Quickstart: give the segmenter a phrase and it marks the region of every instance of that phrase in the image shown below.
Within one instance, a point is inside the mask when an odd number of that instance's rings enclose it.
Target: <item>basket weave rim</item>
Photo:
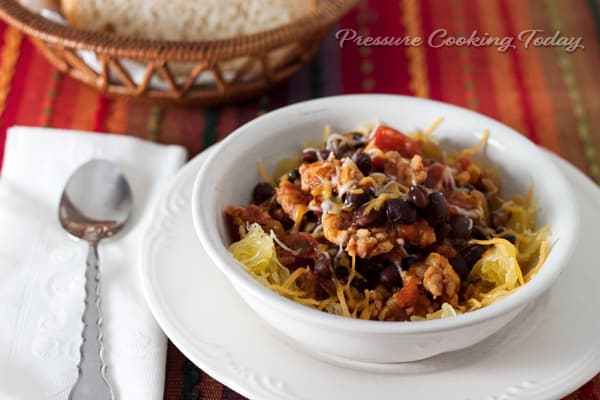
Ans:
[[[121,36],[106,32],[87,31],[70,26],[65,26],[45,18],[21,5],[17,0],[0,0],[0,17],[13,26],[27,34],[51,44],[82,50],[88,50],[112,56],[136,59],[147,58],[154,58],[187,61],[209,56],[230,58],[259,53],[265,49],[281,46],[304,37],[310,33],[329,27],[356,4],[359,0],[330,0],[319,2],[313,10],[286,24],[267,30],[252,34],[222,39],[190,41],[156,40]]]

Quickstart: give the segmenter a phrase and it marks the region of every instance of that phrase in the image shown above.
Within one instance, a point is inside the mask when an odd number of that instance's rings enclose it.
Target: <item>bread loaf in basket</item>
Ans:
[[[62,9],[67,21],[62,23],[47,18],[23,6],[16,0],[1,0],[0,5],[0,17],[30,36],[36,46],[62,71],[108,95],[166,104],[217,104],[257,95],[290,76],[310,59],[329,30],[359,0],[62,0]]]

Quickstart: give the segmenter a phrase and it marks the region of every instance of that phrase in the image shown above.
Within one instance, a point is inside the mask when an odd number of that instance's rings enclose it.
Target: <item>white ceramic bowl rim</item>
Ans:
[[[562,267],[569,262],[574,246],[560,241],[553,243],[551,252],[538,274],[528,284],[501,300],[483,308],[453,317],[435,320],[396,322],[353,319],[319,311],[292,301],[272,291],[255,280],[238,263],[219,240],[214,240],[220,236],[215,225],[210,223],[208,211],[199,207],[199,200],[205,191],[207,176],[213,164],[218,164],[218,160],[226,154],[229,147],[235,147],[238,136],[248,134],[245,132],[261,126],[268,127],[271,121],[304,112],[308,112],[326,107],[331,102],[407,101],[446,107],[449,113],[458,112],[489,121],[490,125],[498,126],[498,122],[481,114],[455,106],[431,100],[396,95],[374,94],[334,96],[307,101],[287,106],[268,113],[249,122],[236,130],[223,140],[204,164],[197,176],[194,184],[192,200],[192,213],[195,227],[202,244],[212,260],[221,265],[221,269],[235,286],[240,285],[250,293],[272,306],[289,313],[293,313],[295,317],[325,326],[347,331],[367,333],[413,333],[442,332],[481,323],[521,307],[534,300],[548,288],[560,273]],[[510,128],[501,124],[503,131],[503,135],[510,139],[512,145],[522,146],[536,156],[531,159],[542,160],[536,164],[542,164],[547,176],[551,177],[557,187],[571,188],[564,176],[545,154],[534,144]],[[571,190],[560,194],[561,200],[565,205],[563,223],[561,234],[566,237],[577,238],[579,225],[575,199]]]

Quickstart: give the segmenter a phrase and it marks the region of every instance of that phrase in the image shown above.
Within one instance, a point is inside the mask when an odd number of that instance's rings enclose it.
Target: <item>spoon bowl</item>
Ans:
[[[110,237],[120,232],[131,215],[132,203],[131,190],[125,176],[116,165],[108,161],[96,159],[85,163],[76,170],[67,182],[59,203],[59,220],[63,228],[70,234],[89,243],[89,247],[85,277],[86,283],[85,307],[82,319],[84,326],[80,351],[81,355],[78,367],[78,378],[69,396],[69,400],[89,399],[92,394],[96,400],[114,399],[113,391],[105,375],[106,366],[102,358],[103,349],[102,344],[100,299],[99,294],[99,268],[97,246],[102,239]]]
[[[95,159],[84,164],[75,171],[68,181],[62,195],[59,210],[59,219],[64,229],[72,235],[89,242],[97,241],[115,234],[120,231],[127,221],[131,211],[132,199],[130,187],[124,175],[116,165],[105,160]]]

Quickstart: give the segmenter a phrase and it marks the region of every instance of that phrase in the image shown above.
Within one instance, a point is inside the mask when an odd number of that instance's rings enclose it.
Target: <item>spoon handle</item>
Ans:
[[[105,374],[106,366],[102,357],[103,348],[101,327],[102,319],[100,307],[99,284],[99,267],[97,249],[97,243],[90,243],[85,276],[85,307],[82,319],[83,323],[82,343],[80,349],[80,359],[78,367],[78,378],[69,395],[69,400],[81,400],[85,399],[104,400],[113,400],[113,393]]]

